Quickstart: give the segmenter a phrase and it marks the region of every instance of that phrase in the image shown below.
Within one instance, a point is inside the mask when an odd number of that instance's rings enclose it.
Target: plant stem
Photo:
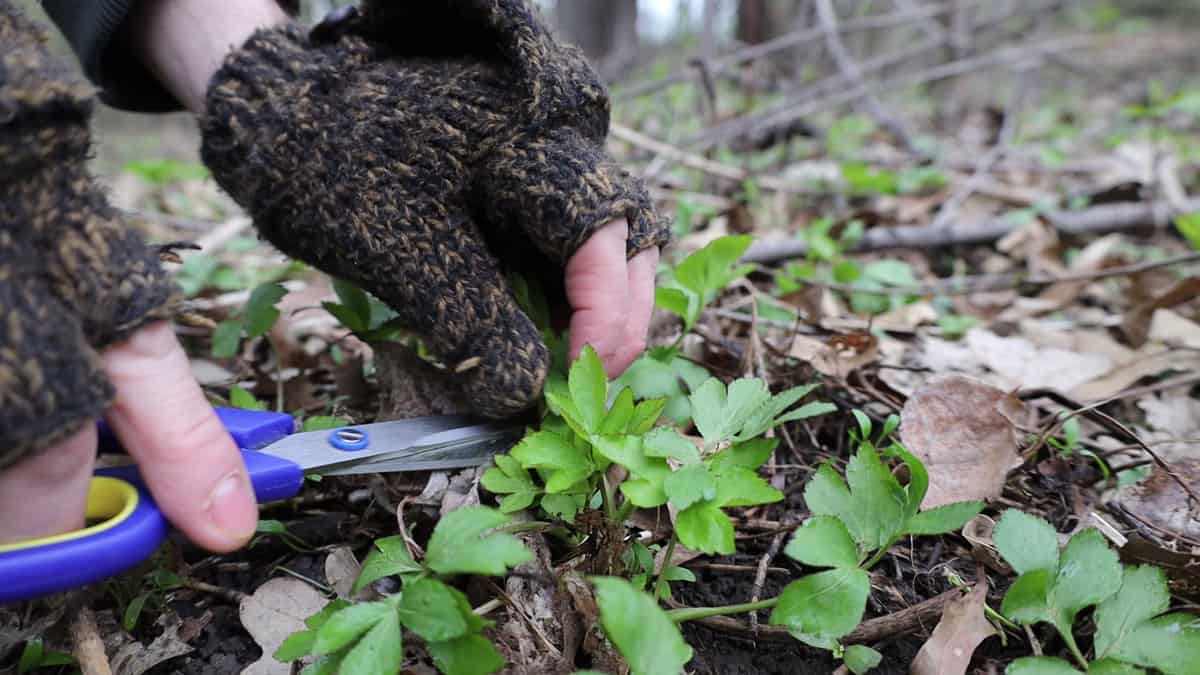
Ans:
[[[617,509],[615,503],[615,491],[608,478],[607,473],[601,475],[603,491],[604,505],[604,511],[611,522],[622,522],[623,519],[619,519]]]
[[[662,564],[659,570],[654,589],[654,597],[658,599],[663,597],[663,590],[666,583],[666,572],[672,567],[672,558],[677,538],[673,533],[668,542],[665,552]]]
[[[505,532],[511,534],[515,534],[523,532],[536,531],[544,530],[552,527],[552,523],[541,521],[528,521],[526,522],[515,522],[495,528],[499,532]]]
[[[636,508],[636,505],[626,499],[622,504],[615,514],[613,522],[622,523],[629,517]]]
[[[778,602],[779,598],[778,597],[756,602],[714,607],[687,608],[667,611],[668,616],[676,623],[682,623],[687,621],[716,616],[744,613],[773,608]]]

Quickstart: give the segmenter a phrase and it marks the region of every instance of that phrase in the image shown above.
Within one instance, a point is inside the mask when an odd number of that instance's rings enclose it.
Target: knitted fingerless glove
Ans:
[[[604,155],[610,108],[604,87],[578,51],[555,41],[526,0],[440,0],[436,2],[379,2],[309,32],[293,26],[260,31],[229,56],[211,82],[202,123],[202,155],[218,183],[251,213],[261,234],[283,252],[357,284],[382,299],[449,364],[473,365],[462,373],[464,389],[482,414],[501,417],[527,408],[540,393],[548,366],[548,353],[531,321],[519,310],[504,280],[499,251],[519,251],[521,272],[560,271],[593,232],[614,219],[625,218],[629,225],[628,255],[667,242],[668,228],[654,213],[643,186]]]
[[[85,170],[91,140],[87,125],[91,115],[93,90],[47,51],[43,32],[5,0],[0,0],[0,470],[31,452],[70,435],[99,416],[111,399],[111,388],[101,371],[97,351],[123,339],[151,320],[167,318],[175,290],[158,260],[158,251],[149,248],[137,234],[125,227]]]

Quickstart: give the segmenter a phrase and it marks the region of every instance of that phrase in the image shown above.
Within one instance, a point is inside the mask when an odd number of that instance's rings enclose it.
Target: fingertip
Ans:
[[[254,492],[240,452],[191,375],[188,360],[169,325],[155,323],[102,354],[106,371],[117,392],[106,418],[128,453],[137,461],[142,476],[164,515],[197,545],[214,552],[230,552],[243,546],[254,534],[259,514]]]

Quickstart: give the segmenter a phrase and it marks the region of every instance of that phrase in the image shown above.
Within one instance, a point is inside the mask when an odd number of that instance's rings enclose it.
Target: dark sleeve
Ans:
[[[181,110],[182,106],[133,55],[113,44],[122,24],[136,0],[42,0],[44,10],[61,31],[79,59],[86,75],[101,90],[100,99],[111,107],[138,112],[164,112]]]

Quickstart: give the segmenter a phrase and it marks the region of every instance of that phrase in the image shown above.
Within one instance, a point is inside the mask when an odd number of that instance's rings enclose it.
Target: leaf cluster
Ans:
[[[1076,532],[1060,552],[1057,534],[1046,520],[1015,510],[1007,510],[997,523],[992,537],[1001,555],[1019,575],[1002,600],[1002,613],[1019,624],[1049,623],[1053,625],[1080,667],[1090,674],[1131,675],[1150,667],[1168,675],[1194,673],[1200,660],[1200,617],[1182,612],[1168,612],[1171,599],[1163,570],[1149,565],[1123,566],[1100,532],[1092,527]],[[1062,673],[1080,673],[1067,661],[1053,657],[1029,657],[1016,660],[1006,671],[1009,675],[1054,675]],[[1093,660],[1086,659],[1073,633],[1079,615],[1089,608],[1094,608]]]
[[[485,675],[501,669],[505,661],[482,632],[492,624],[474,613],[465,595],[445,580],[459,574],[502,576],[515,566],[532,559],[532,554],[513,535],[495,531],[510,521],[507,516],[487,507],[465,507],[442,516],[427,545],[425,559],[419,563],[410,555],[402,534],[377,540],[352,588],[355,593],[383,577],[399,576],[403,589],[378,601],[355,603],[337,599],[306,621],[307,630],[290,635],[273,656],[284,663],[311,656],[316,658],[301,671],[306,675],[330,675],[341,672],[369,675],[395,673],[401,668],[404,630],[417,635],[424,643],[440,672],[446,675]]]

